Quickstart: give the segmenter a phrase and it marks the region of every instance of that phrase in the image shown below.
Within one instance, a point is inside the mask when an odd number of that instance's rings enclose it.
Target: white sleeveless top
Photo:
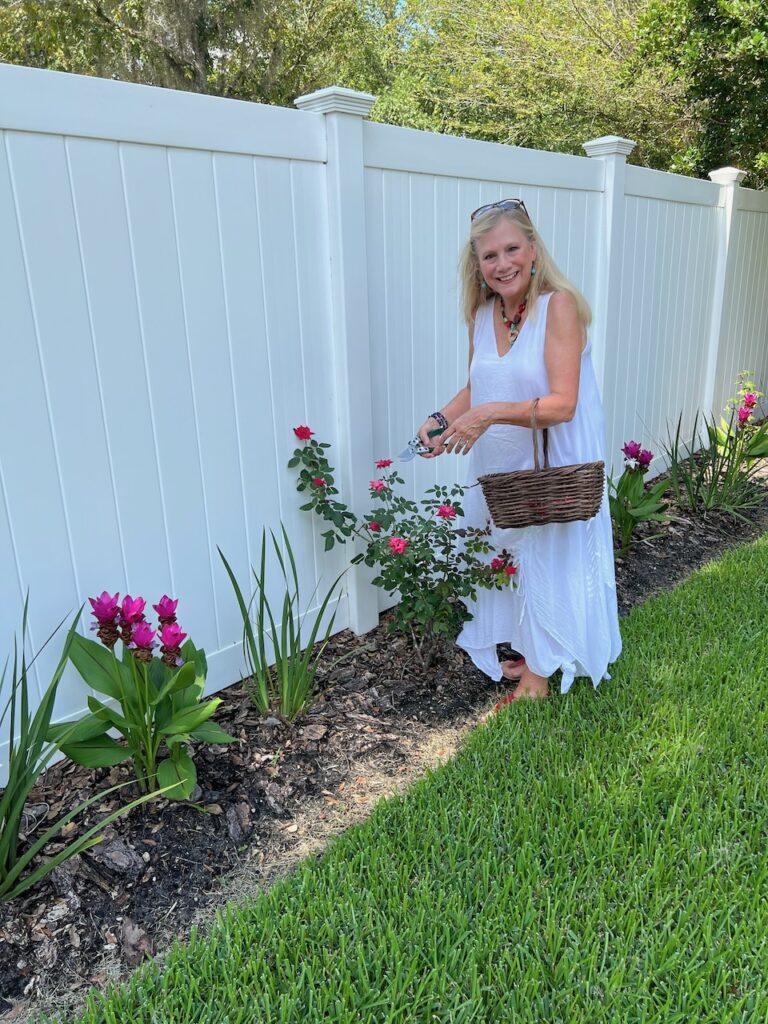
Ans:
[[[561,692],[568,691],[576,675],[588,676],[596,687],[607,676],[607,666],[620,655],[621,646],[616,601],[612,534],[606,489],[598,515],[589,521],[502,530],[492,527],[490,540],[496,550],[508,549],[518,566],[517,585],[501,591],[478,589],[476,600],[466,603],[474,618],[466,623],[457,641],[481,670],[495,680],[502,678],[495,645],[505,642],[524,655],[532,672],[547,677],[562,668]],[[527,401],[550,393],[543,353],[550,293],[540,296],[535,313],[527,318],[513,347],[504,356],[498,356],[493,322],[494,300],[489,298],[478,310],[475,323],[473,359],[470,368],[471,404]],[[582,354],[578,400],[573,420],[549,428],[549,462],[554,466],[605,459],[603,411],[590,354],[591,341]],[[526,427],[493,424],[476,442],[469,455],[469,486],[463,501],[467,525],[484,527],[491,519],[476,477],[486,473],[533,468],[532,431]]]

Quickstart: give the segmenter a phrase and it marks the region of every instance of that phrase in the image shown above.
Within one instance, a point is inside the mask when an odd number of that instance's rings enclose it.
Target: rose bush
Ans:
[[[463,601],[474,597],[478,587],[498,588],[515,584],[516,569],[507,552],[493,559],[488,530],[457,526],[464,514],[460,502],[465,489],[458,485],[431,487],[418,504],[397,492],[404,482],[392,468],[392,459],[377,459],[375,466],[383,475],[370,481],[369,491],[374,504],[372,511],[359,519],[340,502],[314,499],[301,507],[332,523],[332,529],[323,534],[327,548],[356,536],[366,548],[352,559],[378,569],[372,582],[400,600],[393,609],[389,629],[407,634],[423,667],[430,665],[446,642],[454,640],[463,623],[471,617]],[[302,466],[296,489],[307,490],[307,476],[321,468],[325,480],[334,476],[325,454],[330,445],[313,441],[311,431],[304,449],[296,449],[288,466]]]

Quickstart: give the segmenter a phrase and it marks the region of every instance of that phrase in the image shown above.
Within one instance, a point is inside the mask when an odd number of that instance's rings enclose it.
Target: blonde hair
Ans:
[[[494,208],[478,217],[471,224],[469,236],[460,254],[459,265],[464,317],[468,324],[472,322],[479,306],[495,292],[482,288],[483,279],[477,254],[477,244],[479,239],[505,219],[513,223],[523,231],[529,242],[536,245],[536,274],[531,279],[528,294],[528,308],[530,316],[534,316],[538,297],[544,293],[558,291],[570,294],[575,300],[579,317],[586,329],[591,322],[591,310],[586,300],[580,292],[562,273],[557,267],[524,209],[520,207],[514,209]]]

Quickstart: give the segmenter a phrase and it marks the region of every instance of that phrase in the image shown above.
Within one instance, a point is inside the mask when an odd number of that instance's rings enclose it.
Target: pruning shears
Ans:
[[[418,455],[426,454],[434,450],[421,442],[421,438],[418,435],[410,441],[405,449],[398,457],[399,461],[404,462],[409,462]],[[444,432],[444,428],[439,427],[428,432],[428,437],[431,438],[439,435]]]

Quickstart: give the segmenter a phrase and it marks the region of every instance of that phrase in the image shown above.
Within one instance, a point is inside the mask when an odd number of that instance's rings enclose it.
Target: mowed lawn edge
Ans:
[[[256,900],[226,907],[210,930],[172,948],[161,963],[146,964],[125,984],[91,996],[79,1024],[244,1024],[248,1022],[513,1022],[543,1024],[754,1022],[768,1020],[768,643],[768,536],[701,568],[683,585],[634,609],[622,622],[624,653],[597,692],[582,679],[569,695],[546,702],[515,704],[472,733],[456,757],[418,782],[406,795],[381,801],[369,817]]]

